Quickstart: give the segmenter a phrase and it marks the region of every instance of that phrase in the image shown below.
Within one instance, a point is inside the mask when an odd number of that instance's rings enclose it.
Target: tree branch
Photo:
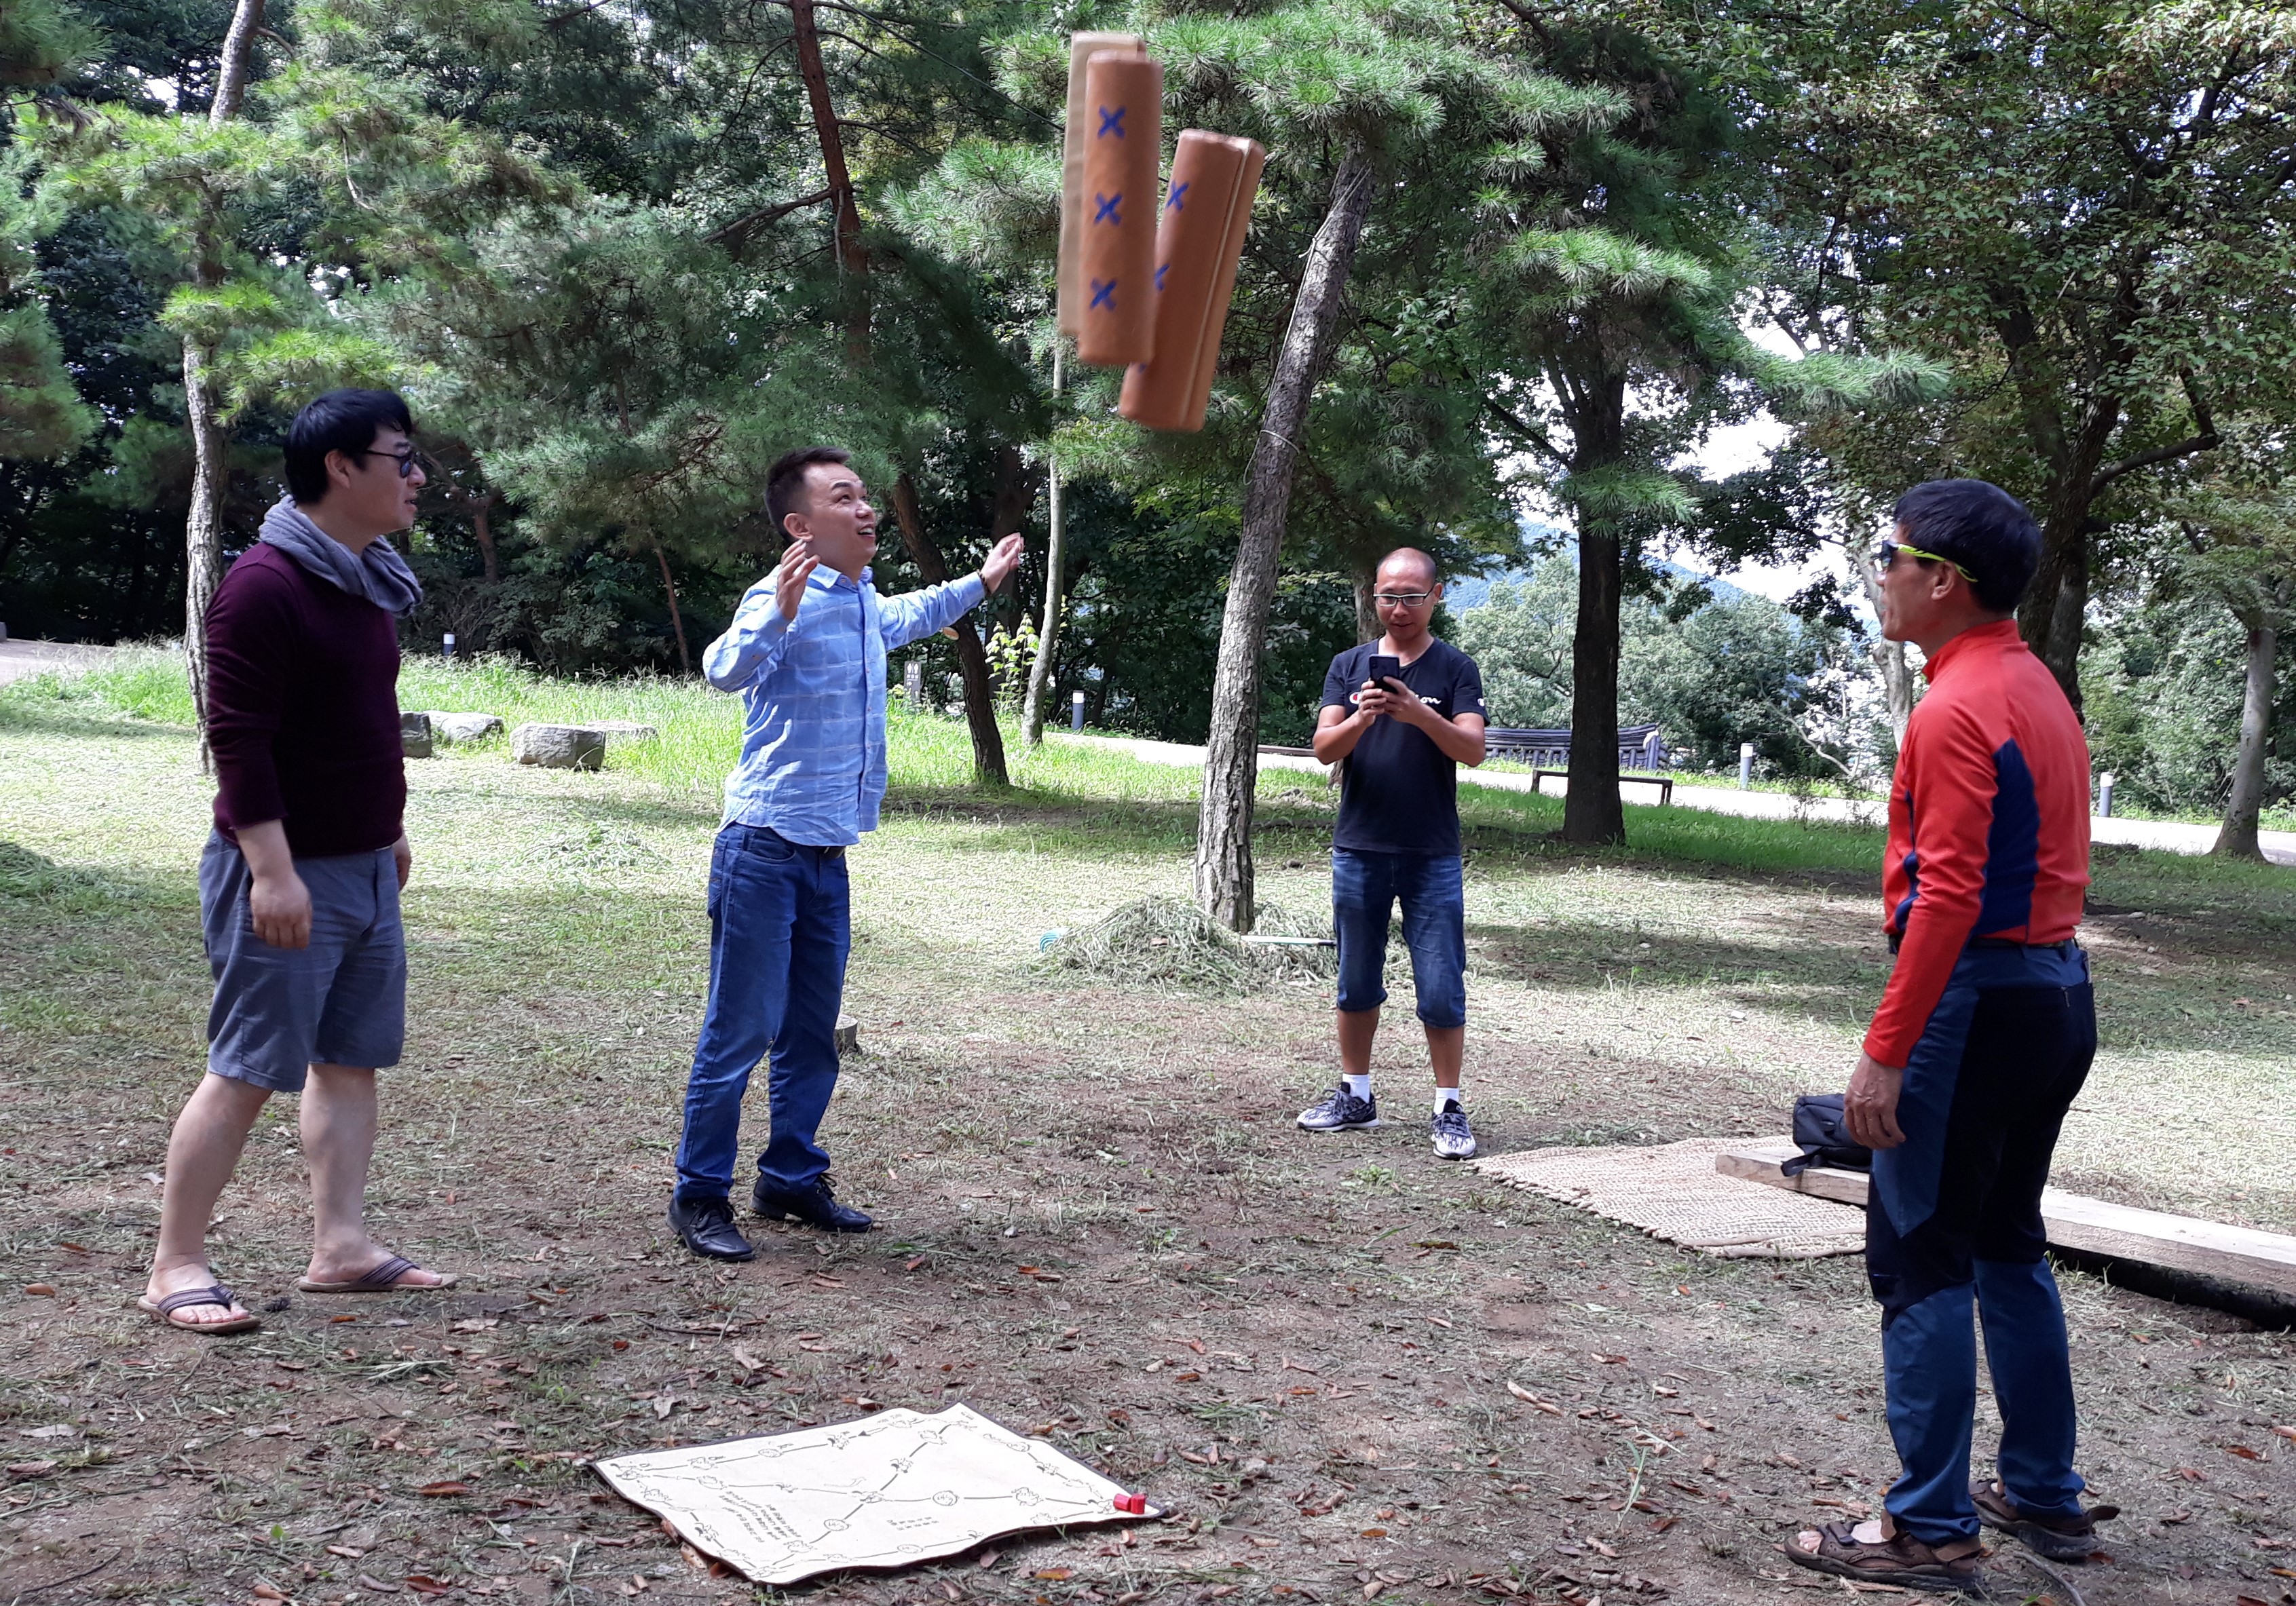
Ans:
[[[2221,443],[2221,437],[2212,431],[2176,443],[2143,451],[2118,463],[2104,466],[2091,479],[2089,489],[2090,499],[2099,496],[2109,484],[2126,474],[2146,467],[2218,447]]]
[[[1569,459],[1554,447],[1544,429],[1523,419],[1510,408],[1487,395],[1481,398],[1485,410],[1560,467],[1569,468]]]
[[[745,214],[705,237],[708,242],[738,253],[757,232],[791,212],[819,204],[835,198],[837,191],[826,188],[803,197]]]

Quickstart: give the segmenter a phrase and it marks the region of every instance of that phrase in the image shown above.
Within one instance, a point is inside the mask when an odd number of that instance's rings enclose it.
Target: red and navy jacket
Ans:
[[[1930,690],[1913,712],[1893,775],[1884,875],[1885,930],[1898,940],[1898,959],[1863,1045],[1878,1064],[1906,1065],[1971,938],[1997,938],[2032,944],[2055,944],[2074,935],[2089,879],[2089,756],[2079,721],[2051,674],[2006,620],[1971,628],[1945,644],[1926,665]]]

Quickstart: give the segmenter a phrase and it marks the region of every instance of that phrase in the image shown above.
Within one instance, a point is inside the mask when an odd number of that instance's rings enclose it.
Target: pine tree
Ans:
[[[1283,199],[1316,214],[1277,347],[1244,480],[1238,543],[1222,627],[1195,857],[1197,902],[1230,929],[1249,932],[1254,922],[1252,827],[1264,641],[1310,406],[1339,341],[1350,271],[1366,226],[1380,226],[1380,198],[1398,166],[1433,152],[1534,140],[1614,119],[1620,108],[1607,94],[1574,89],[1526,64],[1474,47],[1446,7],[1325,0],[1251,16],[1182,19],[1148,31],[1170,79],[1200,102],[1211,126],[1259,137],[1271,149],[1269,169]]]
[[[50,0],[13,0],[0,11],[0,458],[52,459],[70,454],[95,427],[94,414],[80,402],[38,293],[38,276],[31,242],[56,220],[53,209],[35,194],[31,147],[18,137],[17,120],[27,114],[68,119],[77,114],[55,92],[94,43],[78,14]]]

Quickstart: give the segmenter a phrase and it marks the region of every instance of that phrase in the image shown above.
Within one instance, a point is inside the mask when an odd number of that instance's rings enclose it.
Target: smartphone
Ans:
[[[1391,655],[1374,654],[1368,659],[1368,678],[1382,690],[1387,689],[1385,684],[1390,677],[1399,677],[1401,669],[1400,659]]]

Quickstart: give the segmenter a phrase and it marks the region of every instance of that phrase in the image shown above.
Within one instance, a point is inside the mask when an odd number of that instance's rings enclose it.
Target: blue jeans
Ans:
[[[1358,1013],[1381,1008],[1388,997],[1382,981],[1391,910],[1400,901],[1405,938],[1412,961],[1418,1019],[1431,1028],[1463,1028],[1465,1015],[1463,875],[1460,856],[1373,852],[1334,848],[1332,855],[1334,926],[1339,955],[1338,1011]]]
[[[769,1053],[769,1140],[758,1162],[760,1179],[768,1191],[793,1192],[810,1186],[828,1170],[829,1158],[815,1139],[835,1086],[839,1068],[834,1036],[850,942],[849,877],[842,851],[793,844],[769,829],[734,823],[722,828],[714,845],[708,903],[711,923],[710,978],[705,1016],[691,1072],[676,1163],[676,1200],[686,1205],[728,1197],[736,1157],[741,1106],[753,1069]]]
[[[2095,1006],[2085,957],[2078,951],[1970,948],[1963,956],[1907,1066],[1898,1116],[1907,1142],[1876,1152],[1866,1225],[1868,1279],[1883,1312],[1882,1342],[1889,1422],[1904,1470],[1884,1501],[1898,1526],[1932,1545],[1979,1534],[1968,1489],[1977,1382],[1976,1329],[1980,1326],[2003,1425],[1997,1465],[2005,1491],[2020,1509],[2035,1516],[2078,1516],[2084,1482],[2073,1468],[2077,1428],[2070,1357],[2060,1295],[2046,1261],[2040,1202],[2063,1117],[2085,1082],[2095,1045]]]

